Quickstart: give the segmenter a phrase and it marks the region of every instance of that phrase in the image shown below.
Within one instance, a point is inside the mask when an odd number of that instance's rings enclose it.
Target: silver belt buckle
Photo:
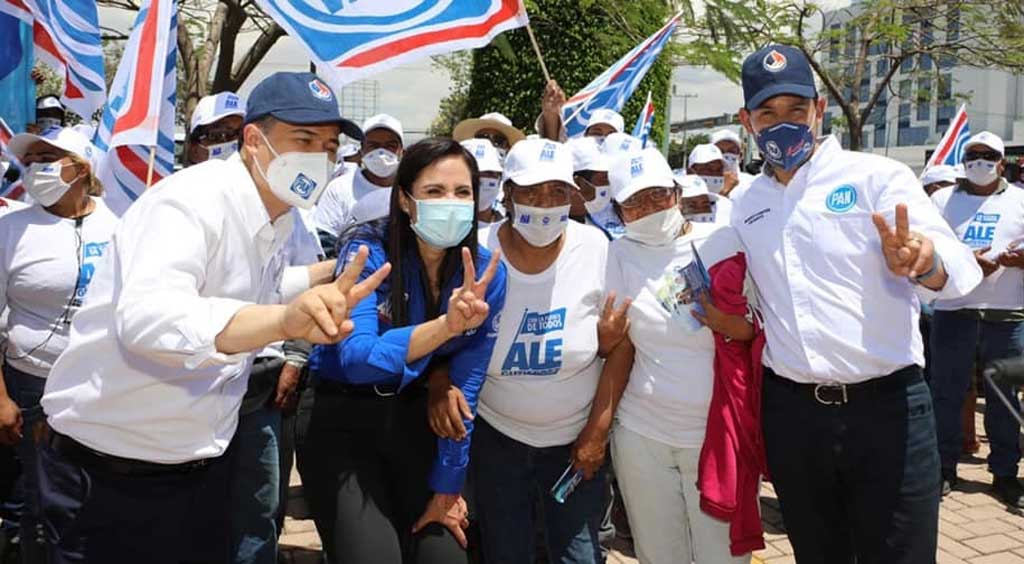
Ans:
[[[848,403],[847,389],[845,384],[817,384],[814,389],[814,398],[820,403],[824,405],[842,405]],[[834,400],[823,398],[820,392],[824,389],[837,389],[841,390],[842,396],[842,400]]]
[[[373,388],[374,392],[380,397],[390,397],[398,395],[398,392],[382,392],[378,386],[379,385],[374,385]]]

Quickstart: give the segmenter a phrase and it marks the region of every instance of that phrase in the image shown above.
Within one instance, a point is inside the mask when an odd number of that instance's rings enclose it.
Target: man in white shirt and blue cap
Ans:
[[[72,324],[69,345],[53,366],[42,401],[48,424],[40,438],[40,499],[52,562],[178,564],[182,562],[231,562],[228,494],[231,477],[225,455],[235,430],[253,355],[269,343],[290,339],[336,344],[352,330],[347,312],[388,274],[386,266],[360,284],[354,284],[365,261],[365,248],[335,283],[331,272],[315,267],[285,268],[281,250],[293,227],[291,207],[311,207],[325,188],[340,134],[359,137],[359,128],[339,115],[337,100],[328,86],[311,73],[275,73],[256,86],[249,97],[240,153],[224,161],[214,159],[178,172],[148,190],[124,215],[94,276],[88,297]]]
[[[922,377],[923,347],[918,327],[919,299],[962,297],[978,285],[982,274],[972,253],[958,240],[925,194],[909,167],[875,154],[844,151],[835,137],[814,138],[827,102],[817,92],[810,63],[798,48],[770,44],[747,57],[741,70],[745,102],[739,117],[767,160],[764,172],[733,200],[732,224],[746,249],[749,271],[758,289],[767,341],[764,357],[762,420],[767,464],[797,562],[915,564],[935,561],[940,493],[939,461],[931,394]]]

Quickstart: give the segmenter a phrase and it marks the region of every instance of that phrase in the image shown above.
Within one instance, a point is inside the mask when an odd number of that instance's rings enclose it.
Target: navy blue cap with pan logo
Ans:
[[[256,86],[248,96],[245,122],[250,123],[269,116],[287,123],[307,125],[335,123],[340,124],[343,134],[357,140],[363,140],[363,132],[355,123],[341,116],[337,99],[330,87],[314,74],[307,72],[277,72],[267,77]]]
[[[754,110],[771,97],[782,95],[793,95],[811,99],[818,98],[813,71],[804,53],[793,46],[774,44],[764,47],[747,57],[742,66],[742,82],[746,110]]]

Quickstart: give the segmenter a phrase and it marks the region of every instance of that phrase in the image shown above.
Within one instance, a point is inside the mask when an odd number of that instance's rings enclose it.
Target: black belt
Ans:
[[[54,451],[74,462],[86,467],[117,474],[128,475],[152,475],[185,474],[200,470],[212,464],[218,458],[209,458],[174,464],[164,464],[125,458],[110,455],[96,451],[71,438],[50,429],[49,444]]]
[[[766,366],[764,373],[769,379],[786,387],[795,392],[807,396],[824,405],[841,405],[858,402],[882,395],[898,391],[921,379],[919,367],[912,365],[896,371],[888,375],[853,384],[827,384],[799,383],[778,375]]]
[[[357,397],[380,398],[387,398],[394,397],[410,389],[412,386],[400,391],[398,385],[358,385],[341,382],[324,380],[320,379],[315,385],[316,393],[348,395]]]

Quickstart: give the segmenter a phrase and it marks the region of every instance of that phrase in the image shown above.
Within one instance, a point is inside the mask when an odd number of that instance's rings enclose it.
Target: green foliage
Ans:
[[[451,81],[449,95],[441,100],[438,110],[438,114],[432,122],[428,131],[429,135],[446,137],[451,135],[453,128],[466,114],[466,106],[468,98],[472,66],[472,55],[470,51],[460,51],[447,55],[439,56],[432,58],[434,67],[447,73]]]
[[[535,34],[549,71],[569,97],[575,93],[646,37],[661,27],[673,15],[667,3],[659,0],[632,0],[628,3],[609,0],[530,0],[527,5]],[[499,41],[473,52],[473,66],[465,111],[458,119],[496,111],[506,114],[517,127],[532,131],[535,120],[541,111],[541,99],[545,84],[543,74],[524,28],[502,34],[500,40],[507,41],[511,57],[501,47]],[[628,132],[641,111],[647,92],[651,91],[657,111],[651,134],[652,142],[660,146],[665,126],[665,103],[670,83],[671,63],[677,46],[670,43],[640,84],[622,111]]]

